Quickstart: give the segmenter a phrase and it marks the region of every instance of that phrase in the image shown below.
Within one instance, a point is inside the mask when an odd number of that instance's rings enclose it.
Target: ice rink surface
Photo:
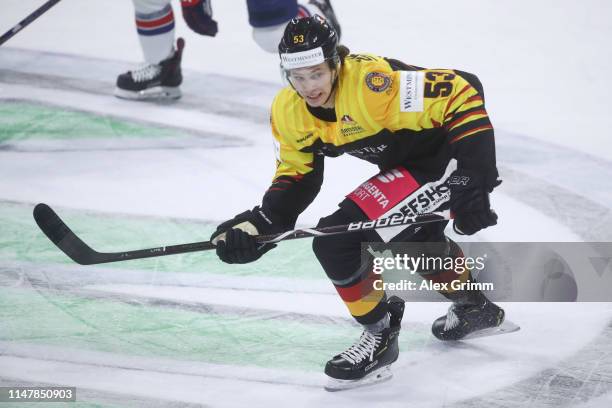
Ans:
[[[47,202],[95,249],[111,251],[207,240],[216,224],[258,203],[275,169],[267,117],[269,105],[280,84],[277,58],[258,49],[252,40],[243,0],[231,0],[212,3],[221,30],[215,39],[200,37],[186,29],[176,3],[177,34],[186,38],[184,98],[171,104],[125,102],[111,96],[116,76],[137,64],[141,57],[134,28],[131,1],[65,0],[0,48],[0,385],[66,384],[78,387],[78,407],[281,406],[492,407],[609,407],[612,403],[612,308],[609,303],[505,303],[506,314],[523,327],[519,333],[442,345],[429,333],[431,322],[446,311],[446,303],[408,303],[399,345],[402,351],[391,382],[333,395],[323,391],[325,361],[354,342],[359,332],[311,252],[309,239],[284,243],[257,263],[241,267],[221,264],[211,252],[91,267],[73,265],[41,235],[30,216],[34,203]],[[480,241],[609,242],[612,238],[612,147],[608,127],[610,84],[606,69],[612,62],[610,46],[612,4],[605,1],[492,2],[483,0],[426,2],[334,0],[344,33],[343,42],[355,52],[370,52],[422,66],[456,68],[477,73],[484,84],[488,109],[496,130],[499,169],[504,182],[491,197],[501,223],[473,238]],[[377,172],[374,167],[347,156],[327,161],[323,192],[298,221],[305,227],[334,210],[343,195]],[[42,2],[31,0],[1,0],[0,32],[8,29]]]

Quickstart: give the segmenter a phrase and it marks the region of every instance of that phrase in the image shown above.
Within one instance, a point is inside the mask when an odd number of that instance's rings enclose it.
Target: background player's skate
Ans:
[[[177,99],[181,97],[180,83],[182,83],[181,60],[185,41],[180,37],[177,42],[177,46],[172,55],[158,64],[147,64],[140,68],[120,75],[117,79],[115,95],[120,98],[137,100],[156,99]]]
[[[336,31],[340,40],[341,38],[341,29],[340,25],[333,8],[331,4],[330,0],[309,0],[309,4],[317,7],[321,12],[323,17],[329,21]]]

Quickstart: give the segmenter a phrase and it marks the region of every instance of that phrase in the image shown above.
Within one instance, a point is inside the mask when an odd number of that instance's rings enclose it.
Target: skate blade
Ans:
[[[324,387],[326,391],[333,392],[346,390],[368,386],[390,380],[393,375],[389,367],[387,366],[373,372],[360,379],[354,380],[343,380],[330,378],[327,385]]]
[[[177,99],[182,96],[180,88],[176,87],[156,87],[140,91],[130,91],[118,88],[115,88],[114,95],[119,98],[123,99],[144,101],[151,100],[166,100]]]
[[[511,333],[520,330],[520,326],[508,320],[504,320],[504,322],[499,326],[485,329],[473,332],[467,335],[460,340],[467,340],[481,337],[485,337],[503,334]]]

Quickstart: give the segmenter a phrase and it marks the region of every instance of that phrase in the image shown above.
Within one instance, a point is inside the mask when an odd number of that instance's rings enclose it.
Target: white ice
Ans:
[[[612,47],[611,3],[603,0],[490,2],[485,0],[420,2],[394,0],[364,1],[333,0],[343,28],[343,42],[356,52],[372,52],[422,66],[456,68],[477,73],[484,85],[488,109],[496,129],[500,170],[506,181],[494,194],[493,204],[500,216],[500,225],[479,234],[479,241],[610,241],[610,200],[612,196],[612,144],[609,135]],[[0,152],[0,199],[29,203],[44,202],[63,207],[125,214],[166,216],[222,221],[258,203],[274,171],[274,158],[265,112],[276,89],[280,87],[277,57],[259,50],[251,38],[244,0],[217,1],[212,4],[221,29],[215,39],[201,37],[186,29],[176,1],[177,34],[186,38],[184,101],[168,106],[121,101],[110,95],[111,86],[91,93],[19,83],[0,83],[0,99],[23,99],[207,133],[225,135],[230,146],[196,145],[171,150],[174,141],[163,141],[144,150],[40,152]],[[240,373],[223,366],[139,358],[58,348],[47,349],[28,344],[0,343],[0,377],[25,382],[53,382],[137,399],[142,398],[217,406],[353,406],[357,404],[424,407],[461,405],[538,406],[537,397],[547,393],[545,384],[531,393],[533,404],[519,398],[551,370],[561,370],[596,340],[609,324],[612,311],[608,303],[556,304],[506,303],[507,314],[523,327],[519,333],[452,346],[437,344],[422,350],[405,350],[395,367],[395,379],[378,387],[330,395],[320,389],[324,377],[288,370],[281,373],[246,366]],[[133,23],[132,3],[126,0],[87,1],[65,0],[0,48],[0,69],[36,74],[61,74],[78,80],[112,84],[116,75],[142,59]],[[287,301],[291,312],[341,318],[348,315],[330,287],[315,286],[310,293],[253,290],[239,305],[228,303],[228,287],[152,287],[137,281],[118,284],[92,284],[87,291],[191,302],[204,297],[213,305],[278,311]],[[322,193],[298,221],[308,227],[333,210],[344,195],[377,170],[352,158],[326,159],[326,177]],[[42,2],[33,0],[1,0],[0,32],[8,29]],[[91,61],[57,64],[53,58],[21,62],[10,49],[50,52],[112,61],[97,69]],[[210,104],[240,102],[258,108],[265,120],[229,117],[197,104],[203,101]],[[405,319],[411,324],[426,325],[445,311],[446,304],[410,304]],[[250,84],[224,95],[222,85],[232,76]],[[586,401],[587,407],[608,407],[611,393]],[[558,404],[577,407],[583,401],[570,395]],[[611,365],[602,363],[599,368],[609,383]],[[230,283],[252,290],[247,281]],[[211,83],[200,82],[207,73]]]

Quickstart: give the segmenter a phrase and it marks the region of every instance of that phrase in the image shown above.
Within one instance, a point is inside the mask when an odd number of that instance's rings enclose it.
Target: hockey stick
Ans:
[[[131,260],[208,250],[216,248],[211,241],[206,241],[122,252],[104,253],[95,251],[79,238],[48,205],[41,203],[34,208],[33,215],[36,222],[45,235],[62,251],[75,262],[82,265],[88,265]],[[360,221],[349,224],[318,228],[297,229],[278,234],[264,235],[257,235],[256,240],[260,243],[274,243],[279,241],[318,236],[333,235],[405,225],[418,225],[436,222],[448,221],[450,217],[449,211],[429,213],[412,217],[406,216],[396,216],[369,221]]]
[[[0,46],[11,38],[28,25],[38,18],[52,7],[62,0],[49,0],[26,17],[0,37]]]

